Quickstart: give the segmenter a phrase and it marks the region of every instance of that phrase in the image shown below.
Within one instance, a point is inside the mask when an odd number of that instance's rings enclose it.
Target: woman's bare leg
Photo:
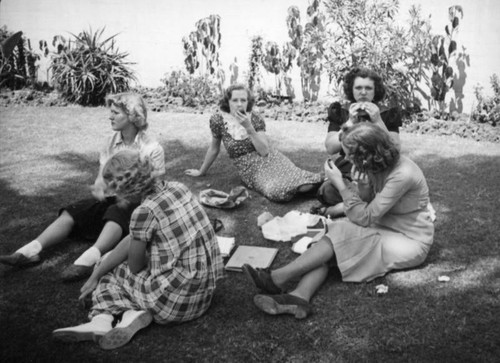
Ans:
[[[334,256],[334,252],[333,247],[328,237],[322,237],[318,242],[308,249],[300,256],[289,264],[275,270],[271,271],[271,277],[274,283],[278,286],[283,286],[292,279],[306,275],[308,273],[321,267]]]

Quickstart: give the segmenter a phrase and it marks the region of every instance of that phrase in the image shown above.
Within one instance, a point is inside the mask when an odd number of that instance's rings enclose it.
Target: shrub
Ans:
[[[251,48],[249,60],[248,85],[249,89],[253,91],[255,86],[259,86],[261,83],[261,77],[260,66],[262,61],[263,53],[263,38],[260,36],[254,36],[251,40]]]
[[[388,97],[391,102],[400,106],[405,109],[412,109],[418,101],[414,94],[415,89],[418,83],[424,76],[428,54],[428,45],[430,41],[430,28],[425,20],[421,19],[418,11],[410,15],[420,26],[410,25],[410,29],[395,25],[394,19],[399,9],[399,4],[397,0],[325,0],[326,26],[326,38],[324,56],[326,60],[325,67],[333,85],[340,91],[340,85],[343,75],[353,67],[369,67],[378,72],[383,78],[388,88]],[[413,38],[416,33],[419,38]]]
[[[100,40],[105,28],[94,32],[90,29],[77,35],[72,34],[73,38],[66,45],[64,38],[55,36],[53,44],[59,43],[57,52],[53,53],[50,67],[52,80],[55,86],[68,101],[86,105],[98,105],[103,104],[107,94],[121,92],[129,90],[131,81],[137,81],[129,66],[133,63],[125,61],[129,53],[121,52],[115,46],[115,40],[116,34],[104,40]]]
[[[454,38],[459,29],[460,20],[463,18],[463,10],[461,6],[451,6],[448,10],[450,24],[445,26],[446,36],[437,35],[433,37],[431,45],[432,54],[430,60],[432,67],[432,75],[431,79],[432,83],[431,93],[432,97],[437,103],[441,114],[443,114],[445,106],[444,102],[447,92],[453,87],[454,79],[454,71],[451,65],[451,59],[457,59],[466,58],[465,49],[461,54],[457,50],[457,44]]]
[[[2,52],[0,58],[0,87],[7,87],[11,89],[19,89],[28,86],[32,86],[36,85],[38,67],[36,63],[41,57],[32,51],[30,40],[22,36],[22,32],[13,33],[8,31],[5,25],[0,30],[0,40]]]
[[[500,82],[499,78],[497,74],[493,74],[490,78],[490,82],[493,90],[493,97],[488,97],[483,95],[483,87],[479,85],[475,87],[475,95],[478,102],[475,109],[472,113],[472,119],[480,123],[491,123],[494,127],[500,120]]]
[[[219,86],[213,79],[208,76],[196,76],[180,71],[172,71],[171,73],[166,75],[161,81],[165,84],[165,90],[169,98],[182,98],[182,106],[195,107],[201,105],[206,105],[214,103],[218,101],[221,95]]]

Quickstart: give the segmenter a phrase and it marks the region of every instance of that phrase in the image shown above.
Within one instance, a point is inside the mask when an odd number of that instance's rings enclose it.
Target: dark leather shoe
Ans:
[[[63,282],[70,282],[79,281],[83,279],[87,278],[92,274],[93,268],[95,266],[90,266],[78,265],[72,264],[64,270],[61,274],[61,278]]]
[[[254,284],[257,288],[269,294],[280,294],[283,292],[282,289],[277,286],[273,281],[269,272],[263,269],[255,268],[248,264],[243,264],[242,269],[246,275]]]
[[[26,257],[25,255],[16,252],[9,255],[1,255],[0,258],[0,263],[1,263],[12,266],[18,267],[22,267],[31,265],[36,263],[40,261],[40,259],[39,255],[37,255],[30,257]]]
[[[256,295],[254,298],[255,305],[261,310],[270,315],[287,314],[291,314],[297,319],[305,319],[311,312],[311,306],[306,300],[289,294],[282,294],[278,295]]]

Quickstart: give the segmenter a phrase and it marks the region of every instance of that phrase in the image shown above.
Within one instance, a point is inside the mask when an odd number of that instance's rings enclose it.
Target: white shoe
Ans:
[[[107,333],[99,340],[99,344],[102,349],[109,350],[121,347],[128,343],[138,331],[148,326],[152,321],[152,314],[146,311],[141,311],[129,310],[124,313],[121,322],[116,325],[116,327]]]
[[[54,330],[52,333],[53,338],[68,342],[92,341],[96,342],[107,333],[112,330],[112,326],[113,316],[105,314],[101,314],[94,317],[91,322],[73,327],[58,329]]]

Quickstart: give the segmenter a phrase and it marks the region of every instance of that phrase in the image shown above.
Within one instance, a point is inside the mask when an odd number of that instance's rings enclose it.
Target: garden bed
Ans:
[[[460,117],[458,121],[440,120],[430,117],[424,121],[405,122],[402,130],[409,133],[437,135],[444,136],[452,135],[477,141],[500,142],[500,127],[485,123],[479,123]],[[277,120],[284,120],[306,122],[326,122],[326,113],[327,103],[321,102],[310,103],[286,102],[278,105],[273,103],[257,102],[257,109],[266,119]],[[60,97],[56,91],[47,88],[39,90],[28,89],[15,91],[4,90],[0,91],[0,107],[15,106],[47,106],[64,107],[73,105]],[[173,112],[180,113],[211,114],[217,109],[217,105],[188,107],[182,106],[182,99],[169,97],[159,89],[150,89],[142,88],[138,90],[147,102],[150,110],[154,112]]]

